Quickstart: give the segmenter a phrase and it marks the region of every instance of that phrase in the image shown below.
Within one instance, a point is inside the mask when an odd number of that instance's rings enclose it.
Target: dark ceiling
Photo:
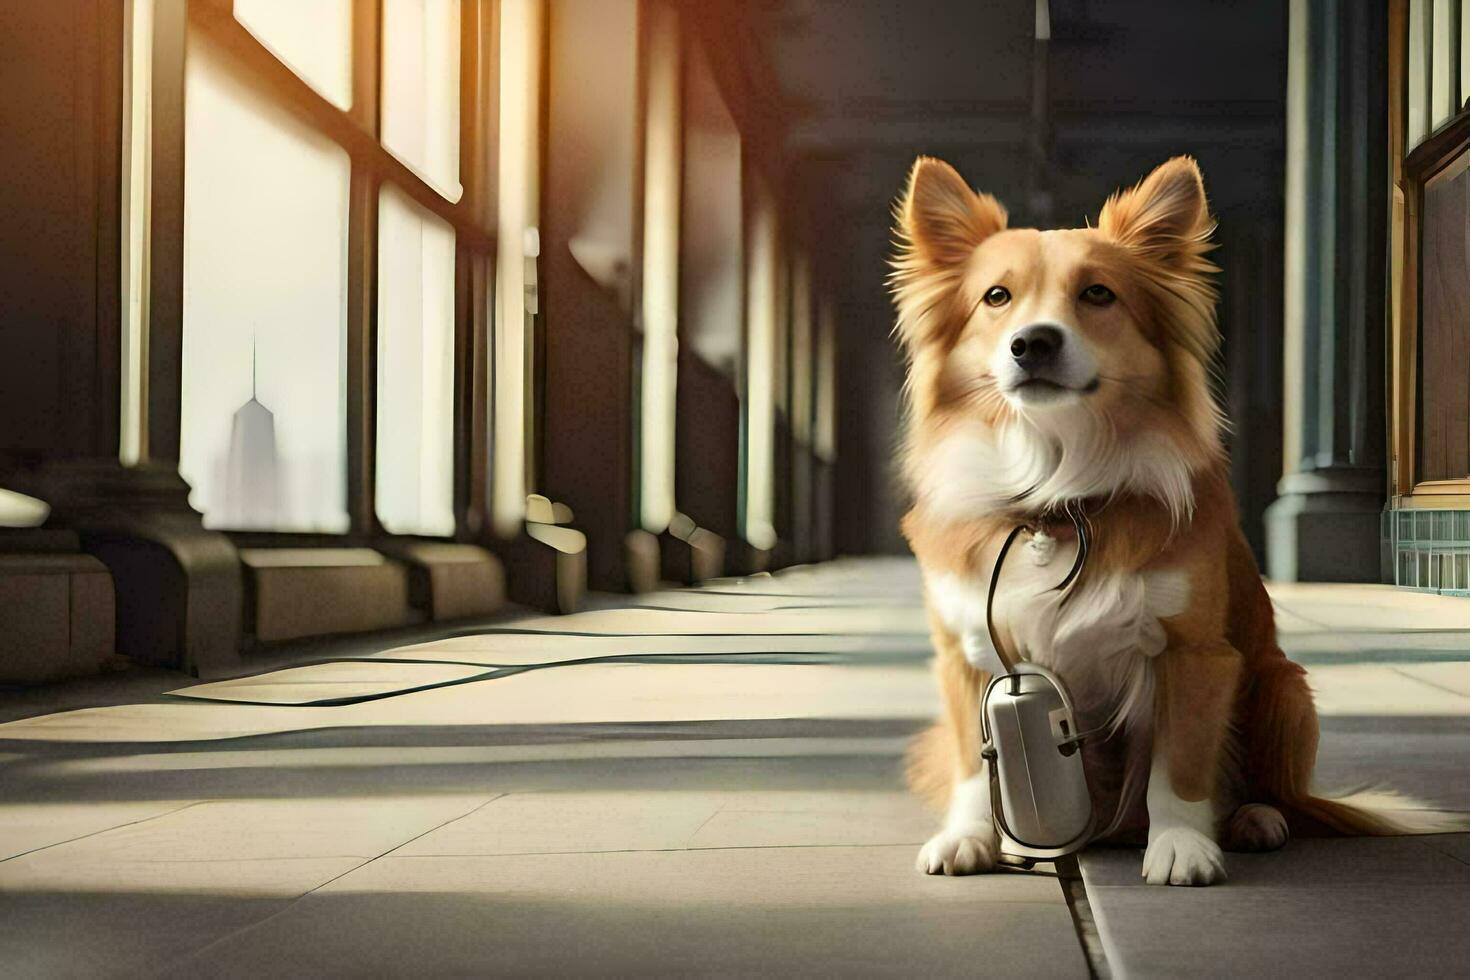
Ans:
[[[838,528],[845,551],[903,550],[896,530],[903,503],[892,478],[902,368],[888,334],[893,319],[884,285],[890,251],[891,205],[916,154],[948,158],[972,184],[1006,202],[1014,224],[1077,225],[1096,214],[1107,194],[1177,153],[1198,158],[1221,226],[1225,396],[1238,429],[1231,465],[1247,526],[1255,529],[1280,473],[1279,405],[1270,402],[1280,358],[1280,243],[1283,188],[1287,5],[1279,0],[1049,0],[1050,39],[1043,50],[1036,40],[1036,0],[738,0],[747,55],[763,63],[788,117],[785,142],[794,189],[808,205],[806,236],[837,300],[840,336],[839,482],[875,488],[872,493],[839,495]]]
[[[975,169],[970,178],[1016,193],[1027,172],[1027,141],[1032,137],[1033,66],[1037,57],[1035,0],[762,0],[749,8],[751,27],[792,115],[787,144],[797,165],[827,162],[833,198],[861,208],[876,191],[891,197],[894,175],[919,151],[947,155]],[[1049,0],[1050,34],[1043,75],[1055,189],[1064,201],[1068,173],[1095,170],[1095,153],[1132,145],[1159,156],[1201,145],[1280,140],[1285,54],[1285,4],[1234,0]]]

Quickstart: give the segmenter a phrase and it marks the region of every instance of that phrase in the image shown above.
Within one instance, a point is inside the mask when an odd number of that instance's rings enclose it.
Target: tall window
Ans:
[[[776,206],[769,188],[762,179],[752,173],[750,187],[752,191],[746,267],[746,341],[745,345],[743,423],[744,431],[742,532],[746,541],[757,549],[768,550],[776,545],[774,485],[778,325],[780,253]]]
[[[377,511],[385,530],[398,533],[440,535],[453,534],[453,345],[455,236],[451,225],[416,204],[392,184],[383,185],[379,206],[378,365],[378,433],[376,463]]]
[[[535,489],[534,391],[530,383],[534,358],[534,316],[539,308],[538,287],[540,183],[542,43],[545,13],[543,0],[500,0],[500,68],[497,221],[499,241],[496,275],[496,323],[494,335],[494,463],[489,506],[495,530],[504,536],[517,532],[524,517],[527,494]]]
[[[460,0],[390,0],[383,4],[382,43],[382,145],[450,200],[458,200],[463,190],[459,178],[459,86]]]
[[[181,470],[194,489],[192,501],[211,527],[342,532],[348,527],[346,489],[345,365],[349,156],[342,148],[254,90],[229,66],[217,45],[193,44],[187,61],[184,310]]]
[[[352,100],[352,0],[233,0],[234,16],[258,41],[316,91],[340,109],[350,109]]]
[[[648,4],[648,69],[645,111],[643,294],[640,431],[640,520],[644,529],[657,534],[665,530],[675,514],[675,415],[679,289],[679,246],[682,136],[680,43],[677,11],[670,4]]]
[[[180,467],[209,526],[223,529],[452,535],[456,528],[457,431],[456,417],[488,417],[487,369],[456,364],[456,355],[489,362],[483,280],[495,254],[485,119],[493,119],[491,0],[191,0],[186,81],[184,316]],[[484,436],[483,424],[463,429]]]
[[[415,202],[395,184],[382,185],[378,211],[378,339],[377,514],[386,531],[409,534],[446,535],[453,534],[453,368],[455,235],[453,226]],[[383,5],[381,87],[382,145],[447,200],[458,201],[464,190],[459,178],[459,79],[460,5],[458,0],[391,0]]]
[[[712,367],[732,378],[736,375],[742,347],[741,329],[744,287],[742,242],[744,196],[742,192],[743,158],[741,136],[721,94],[703,50],[693,45],[689,52],[683,110],[684,138],[681,248],[684,258],[679,297],[683,312],[678,328],[694,354]]]
[[[1407,149],[1411,149],[1454,117],[1470,99],[1470,8],[1468,0],[1409,0],[1407,15],[1406,111]]]

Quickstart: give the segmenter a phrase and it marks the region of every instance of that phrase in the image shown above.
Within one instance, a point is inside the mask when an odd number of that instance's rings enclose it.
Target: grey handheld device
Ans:
[[[1022,663],[1014,672],[993,678],[985,691],[981,717],[982,755],[989,763],[992,809],[1004,853],[1030,859],[1051,859],[1079,850],[1088,842],[1095,822],[1083,764],[1075,714],[1061,679],[1043,667]]]

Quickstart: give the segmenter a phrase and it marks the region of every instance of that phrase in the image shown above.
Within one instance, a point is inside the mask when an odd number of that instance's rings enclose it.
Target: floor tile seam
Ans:
[[[221,865],[278,862],[343,861],[352,860],[362,862],[370,861],[381,855],[367,854],[311,854],[307,855],[273,855],[241,857],[195,858],[143,858],[119,857],[108,859],[107,865],[113,867],[204,865]]]
[[[368,857],[359,864],[313,887],[293,901],[298,901],[319,890],[326,887],[343,877],[371,864],[420,839],[470,816],[478,812],[497,800],[507,795],[506,793],[497,793],[466,811],[443,821],[406,840],[401,841],[390,848],[375,855]]]
[[[1418,843],[1426,847],[1440,855],[1448,857],[1455,861],[1465,865],[1470,866],[1470,861],[1456,853],[1440,846],[1432,840],[1435,835],[1425,835],[1418,839]]]
[[[171,963],[178,964],[199,959],[214,947],[246,934],[285,914],[298,905],[304,899],[344,877],[381,859],[425,836],[475,813],[507,794],[497,793],[466,811],[441,822],[406,840],[401,841],[387,850],[366,859],[294,896],[284,900],[284,904],[273,912],[254,921],[232,930],[187,953],[172,959]]]
[[[1088,889],[1076,855],[1069,855],[1056,862],[1057,880],[1067,906],[1077,941],[1091,980],[1112,980],[1114,973],[1088,894]]]
[[[122,828],[140,825],[175,814],[210,801],[206,800],[194,800],[173,809],[136,820],[117,824],[103,828],[65,840],[39,846],[17,854],[0,859],[0,864],[53,848],[81,841]]]
[[[504,858],[623,854],[647,854],[662,853],[671,854],[696,852],[780,850],[859,849],[918,847],[924,842],[915,839],[901,841],[866,843],[794,844],[696,845],[672,847],[577,849],[549,851],[534,850],[493,853],[420,853],[395,855],[397,859],[452,858]]]
[[[1120,948],[1120,938],[1115,932],[1116,924],[1111,921],[1108,910],[1099,902],[1101,886],[1094,882],[1095,873],[1089,871],[1088,853],[1084,852],[1075,856],[1077,873],[1096,934],[1096,946],[1099,963],[1106,964],[1110,973],[1126,975],[1124,950]],[[1089,962],[1089,972],[1099,969],[1093,963]],[[1143,849],[1139,848],[1136,853],[1141,854]]]
[[[685,839],[683,849],[689,849],[702,830],[723,811],[723,806],[716,806]]]
[[[1388,888],[1411,888],[1416,891],[1465,890],[1466,882],[1463,877],[1447,877],[1428,880],[1406,876],[1402,879],[1390,881],[1363,881],[1351,883],[1303,882],[1283,887],[1279,882],[1255,884],[1228,879],[1211,888],[1209,894],[1234,896],[1244,900],[1248,897],[1253,901],[1274,896],[1331,895],[1371,895]],[[1146,884],[1141,877],[1137,884],[1089,884],[1088,891],[1094,897],[1116,896],[1122,892],[1133,892],[1139,896],[1156,895],[1156,890],[1171,887],[1178,890],[1179,886],[1158,886]]]
[[[1458,698],[1470,700],[1470,696],[1459,690],[1419,676],[1409,673],[1397,666],[1390,666],[1389,669],[1394,673],[1409,680],[1445,693],[1451,694]]]

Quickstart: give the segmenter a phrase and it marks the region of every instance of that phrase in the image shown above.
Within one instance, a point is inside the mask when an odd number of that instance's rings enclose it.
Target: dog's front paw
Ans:
[[[1208,885],[1226,879],[1223,852],[1217,843],[1198,831],[1183,827],[1172,827],[1161,831],[1150,839],[1143,858],[1142,875],[1151,885]]]
[[[986,873],[994,869],[999,851],[999,841],[992,825],[985,823],[978,823],[958,829],[944,829],[931,838],[920,850],[916,863],[916,869],[925,874],[964,875]]]

